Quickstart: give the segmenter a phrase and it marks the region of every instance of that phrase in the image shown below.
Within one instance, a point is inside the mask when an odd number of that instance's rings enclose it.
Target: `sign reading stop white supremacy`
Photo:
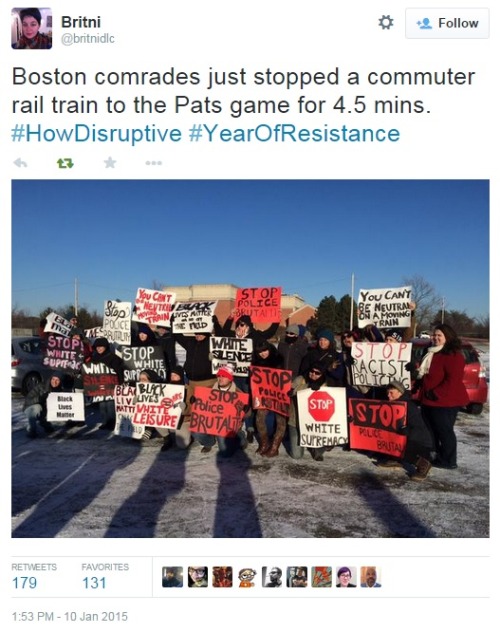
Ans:
[[[348,443],[348,431],[346,401],[346,393],[344,388],[322,387],[318,390],[306,389],[297,392],[300,444],[305,447],[314,448],[329,447]]]

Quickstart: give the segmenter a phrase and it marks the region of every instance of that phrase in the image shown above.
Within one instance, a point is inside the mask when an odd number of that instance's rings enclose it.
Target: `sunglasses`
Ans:
[[[322,371],[315,369],[313,369],[311,370],[310,371],[311,374],[321,375],[322,373]]]

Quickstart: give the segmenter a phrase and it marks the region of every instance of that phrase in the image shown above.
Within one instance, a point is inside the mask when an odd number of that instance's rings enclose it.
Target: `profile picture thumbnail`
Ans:
[[[311,585],[313,588],[332,587],[332,567],[328,566],[313,566],[311,570]]]
[[[267,588],[268,587],[282,587],[282,568],[275,566],[271,566],[267,567],[262,567],[262,586]]]
[[[233,586],[233,570],[231,566],[214,566],[212,569],[212,586],[215,588],[228,588]]]
[[[12,48],[17,49],[52,49],[52,9],[48,8],[13,8],[11,12],[11,36]]]
[[[166,566],[162,568],[162,587],[166,588],[181,587],[183,586],[183,567],[170,567]]]
[[[373,566],[362,566],[360,576],[360,586],[363,588],[376,588],[381,587],[380,578],[380,571],[377,567]]]
[[[188,566],[188,587],[193,588],[199,588],[208,586],[208,568],[205,566]]]
[[[297,587],[306,587],[308,583],[308,571],[307,567],[301,566],[293,566],[287,568],[287,586],[292,588]]]

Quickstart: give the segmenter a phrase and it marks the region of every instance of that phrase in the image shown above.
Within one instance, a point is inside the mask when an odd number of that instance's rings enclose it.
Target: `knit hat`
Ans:
[[[286,328],[286,334],[297,336],[298,336],[300,332],[299,327],[298,325],[294,324],[290,325]]]
[[[110,347],[108,339],[104,337],[98,337],[100,338],[96,338],[93,344],[94,349],[98,347],[105,347],[107,350]]]
[[[334,335],[332,331],[328,329],[322,329],[317,332],[316,337],[319,341],[320,338],[324,338],[328,340],[331,344],[334,340]]]
[[[388,384],[387,388],[392,388],[397,390],[402,394],[406,393],[406,389],[403,383],[399,381],[395,380],[393,380]]]
[[[234,372],[233,368],[229,365],[224,365],[219,368],[217,372],[217,377],[224,377],[231,380],[231,382],[234,378]]]
[[[400,343],[404,340],[401,334],[398,330],[394,329],[390,329],[385,332],[385,339],[389,338],[393,338],[396,342]]]
[[[236,322],[236,326],[238,326],[240,324],[244,324],[250,327],[253,324],[249,315],[243,314],[245,315],[241,315]]]

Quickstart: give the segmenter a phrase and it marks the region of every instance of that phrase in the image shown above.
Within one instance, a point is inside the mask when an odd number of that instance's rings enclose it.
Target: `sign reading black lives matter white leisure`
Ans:
[[[210,347],[212,358],[212,370],[215,375],[220,367],[229,364],[234,368],[234,375],[245,377],[249,374],[249,368],[252,360],[253,346],[253,340],[246,338],[224,337],[210,337]]]
[[[131,341],[131,315],[132,307],[130,302],[126,302],[109,300],[104,303],[104,311],[102,331],[102,336],[113,342],[124,345],[130,345]]]
[[[348,430],[346,400],[346,393],[344,388],[328,387],[322,387],[318,390],[304,389],[297,392],[300,445],[304,447],[314,448],[331,447],[348,443]]]
[[[202,301],[200,302],[179,302],[174,305],[174,309],[171,316],[172,320],[172,329],[173,333],[187,334],[192,333],[211,333],[213,328],[213,318],[218,301]]]
[[[85,421],[84,397],[83,393],[57,392],[48,393],[47,402],[47,420],[51,422],[81,421]]]
[[[405,328],[411,326],[411,296],[412,290],[411,286],[404,286],[404,287],[380,289],[360,289],[358,299],[358,320],[360,328],[372,324],[380,328]]]
[[[407,389],[411,389],[411,378],[410,373],[405,367],[411,360],[412,343],[388,343],[354,342],[351,353],[354,361],[352,367],[353,381],[355,386],[385,386],[394,380],[401,381]]]
[[[180,385],[152,383],[138,383],[136,387],[135,408],[133,420],[133,424],[156,427],[165,429],[174,430],[178,427],[183,410],[181,404],[184,399],[184,393],[185,389],[184,385]]]

